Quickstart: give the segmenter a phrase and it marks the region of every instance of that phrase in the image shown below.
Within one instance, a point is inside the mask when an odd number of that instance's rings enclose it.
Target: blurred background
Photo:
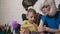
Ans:
[[[22,0],[0,0],[0,25],[9,24],[9,22],[12,20],[16,20],[20,25],[22,23],[22,19],[21,15],[24,13],[26,13],[26,12],[22,5]],[[60,5],[60,0],[55,0],[57,8],[58,8],[59,3]]]

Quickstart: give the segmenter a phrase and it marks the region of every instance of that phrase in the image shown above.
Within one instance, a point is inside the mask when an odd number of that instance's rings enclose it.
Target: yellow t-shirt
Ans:
[[[24,20],[22,24],[20,25],[25,24],[31,24],[28,20]],[[29,27],[25,29],[29,31],[34,31],[34,28],[33,27]],[[33,25],[36,27],[38,27],[37,24],[36,25],[33,21]],[[21,30],[24,30],[22,27]]]

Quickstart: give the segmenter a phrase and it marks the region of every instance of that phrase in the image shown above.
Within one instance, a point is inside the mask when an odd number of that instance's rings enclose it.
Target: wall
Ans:
[[[25,11],[23,7],[22,8],[22,4],[21,1],[23,0],[0,0],[0,24],[3,25],[6,23],[8,24],[11,20],[15,20],[19,22],[17,23],[21,23],[22,21],[21,14],[23,13],[27,13],[23,11]]]

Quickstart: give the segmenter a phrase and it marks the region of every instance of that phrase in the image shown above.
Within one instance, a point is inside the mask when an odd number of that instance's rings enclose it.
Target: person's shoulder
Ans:
[[[47,15],[43,15],[42,17],[41,15],[41,20],[44,22],[46,22],[47,18]]]
[[[46,15],[42,15],[41,18],[46,18],[48,16]]]
[[[24,20],[26,22],[29,20]]]
[[[27,20],[25,20],[21,23],[24,24],[28,24],[30,22]]]

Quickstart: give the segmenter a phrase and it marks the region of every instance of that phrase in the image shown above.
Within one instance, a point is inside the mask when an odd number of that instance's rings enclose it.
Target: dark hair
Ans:
[[[22,4],[26,11],[27,10],[28,10],[29,5],[30,6],[33,6],[37,0],[23,0],[22,3]]]
[[[36,11],[33,9],[31,8],[27,10],[27,15],[29,12],[33,12],[33,14],[36,14]]]
[[[58,10],[60,10],[60,3],[58,6]]]

